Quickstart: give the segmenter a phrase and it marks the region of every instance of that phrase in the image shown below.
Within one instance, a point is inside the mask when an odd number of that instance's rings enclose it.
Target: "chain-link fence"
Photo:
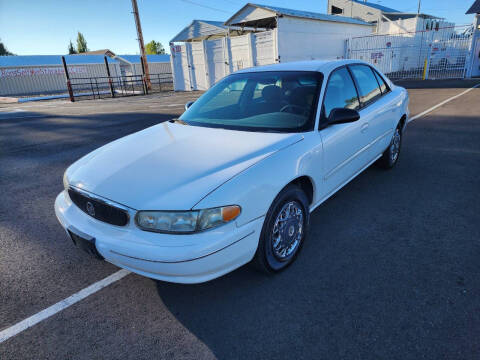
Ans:
[[[391,79],[436,79],[465,78],[466,68],[471,50],[473,29],[472,24],[462,26],[448,27],[416,32],[409,32],[391,35],[374,35],[347,39],[347,58],[367,61],[375,65]]]

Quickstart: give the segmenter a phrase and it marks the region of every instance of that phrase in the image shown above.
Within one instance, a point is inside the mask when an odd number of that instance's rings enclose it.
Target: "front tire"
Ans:
[[[402,127],[400,123],[395,130],[391,141],[389,147],[385,151],[382,156],[378,161],[379,166],[385,169],[390,169],[394,167],[398,161],[400,155],[402,140]]]
[[[288,185],[276,198],[273,202],[265,218],[256,253],[253,260],[254,265],[260,270],[267,273],[275,273],[284,269],[292,263],[296,258],[305,240],[307,234],[310,216],[309,209],[309,202],[305,193],[297,185]]]

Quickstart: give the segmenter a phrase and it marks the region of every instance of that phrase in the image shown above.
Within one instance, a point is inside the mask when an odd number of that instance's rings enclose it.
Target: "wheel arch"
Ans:
[[[403,132],[406,126],[407,115],[405,114],[403,114],[403,115],[400,119],[397,125],[398,128],[400,126],[402,132]]]
[[[294,179],[287,184],[280,192],[282,191],[287,187],[291,185],[295,185],[302,189],[306,195],[309,201],[309,204],[312,205],[314,200],[315,191],[316,191],[315,187],[315,183],[311,177],[306,175],[302,175]]]

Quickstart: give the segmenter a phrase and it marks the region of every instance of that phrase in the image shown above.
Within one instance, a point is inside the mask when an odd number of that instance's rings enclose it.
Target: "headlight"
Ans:
[[[69,186],[68,180],[66,175],[66,171],[63,176],[63,185],[65,190],[68,190]]]
[[[138,227],[142,230],[165,233],[191,233],[214,228],[227,223],[237,218],[241,211],[240,206],[227,206],[202,210],[186,211],[139,211],[135,217],[135,221]]]

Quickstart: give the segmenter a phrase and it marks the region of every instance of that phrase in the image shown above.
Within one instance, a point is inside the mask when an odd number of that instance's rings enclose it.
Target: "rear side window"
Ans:
[[[367,105],[373,102],[378,99],[381,95],[381,91],[379,87],[378,83],[372,70],[369,66],[363,65],[351,65],[350,68],[359,88],[360,98],[362,105]]]
[[[388,93],[389,89],[387,85],[382,76],[379,75],[377,71],[373,70],[376,78],[377,78],[378,83],[379,83],[382,94]]]
[[[332,109],[339,108],[358,109],[359,107],[358,95],[351,76],[347,68],[344,67],[332,72],[328,82],[324,99],[324,115],[328,118]]]

